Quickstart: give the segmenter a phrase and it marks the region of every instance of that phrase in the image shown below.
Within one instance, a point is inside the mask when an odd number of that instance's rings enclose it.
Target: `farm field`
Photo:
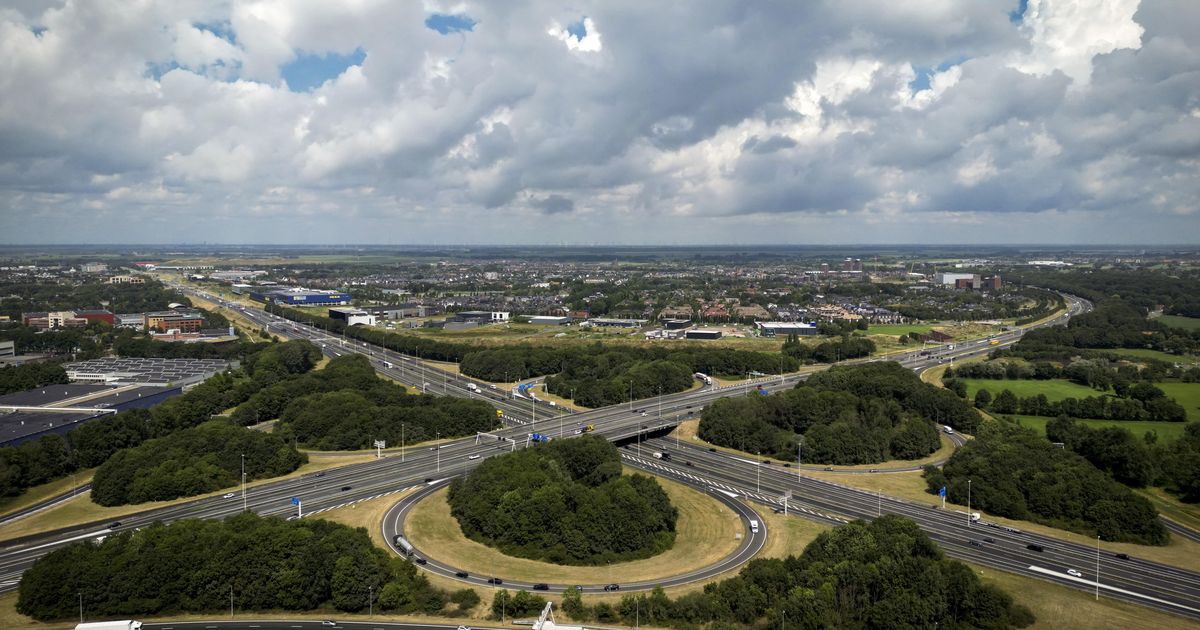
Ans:
[[[1187,423],[1180,422],[1130,421],[1087,419],[1080,419],[1075,421],[1090,428],[1098,428],[1114,426],[1129,429],[1135,436],[1140,437],[1147,432],[1155,432],[1161,442],[1171,442],[1182,436]],[[1021,425],[1035,429],[1040,434],[1045,435],[1045,426],[1052,418],[1041,416],[1014,415],[1009,416],[1019,421]]]
[[[868,335],[897,335],[912,333],[912,332],[923,333],[927,332],[933,329],[933,325],[921,324],[883,324],[879,325],[870,325],[867,331]]]
[[[1193,355],[1175,355],[1155,350],[1138,348],[1136,349],[1115,349],[1107,351],[1110,354],[1125,358],[1136,359],[1154,359],[1170,363],[1193,364],[1200,363],[1200,358]]]
[[[1081,398],[1102,395],[1099,391],[1061,379],[1043,380],[1021,379],[1017,380],[997,379],[959,379],[967,385],[968,397],[973,399],[978,389],[986,389],[994,396],[1007,389],[1020,398],[1043,394],[1052,402],[1068,398]]]

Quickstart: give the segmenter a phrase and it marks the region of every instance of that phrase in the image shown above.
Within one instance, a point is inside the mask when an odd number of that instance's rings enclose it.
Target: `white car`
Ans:
[[[457,630],[471,630],[471,628],[467,626],[463,625],[459,625],[461,626],[458,626]]]
[[[233,492],[230,492],[223,495],[224,500],[225,499],[233,498],[237,495]]]
[[[1078,571],[1072,568],[1067,570],[1068,575],[1070,575],[1074,577],[1079,578],[1083,577],[1083,575]]]
[[[470,460],[476,460],[480,458],[480,454],[473,454],[468,456],[469,461]]]

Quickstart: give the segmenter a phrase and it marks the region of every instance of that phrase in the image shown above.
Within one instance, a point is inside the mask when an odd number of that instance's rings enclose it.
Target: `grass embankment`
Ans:
[[[1163,382],[1154,384],[1165,392],[1168,397],[1174,398],[1186,410],[1188,421],[1200,421],[1200,383]]]
[[[97,505],[90,500],[90,493],[80,495],[49,509],[7,525],[0,529],[0,541],[91,522],[103,523],[124,516],[149,510],[181,504],[199,499],[220,496],[231,491],[239,491],[238,487],[234,486],[195,496],[163,501],[108,507]],[[288,475],[255,481],[247,484],[248,496],[253,496],[253,488],[284,479],[299,477],[318,471],[376,459],[374,453],[352,456],[309,453],[310,461]]]
[[[650,558],[614,564],[605,567],[561,565],[508,556],[493,548],[466,538],[452,515],[446,498],[447,490],[436,492],[413,508],[405,522],[405,533],[415,545],[440,561],[477,575],[496,575],[508,579],[537,582],[593,584],[604,582],[633,582],[681,574],[708,566],[733,552],[739,544],[738,534],[745,535],[742,523],[733,512],[710,497],[681,484],[662,478],[657,478],[679,512],[675,545],[671,549]]]
[[[1158,319],[1161,323],[1170,327],[1193,331],[1200,330],[1200,318],[1189,317],[1173,315],[1161,315]]]
[[[28,489],[17,497],[8,497],[0,500],[0,515],[7,515],[68,491],[90,482],[96,469],[92,468],[76,472],[74,476],[68,476],[37,486]]]
[[[1044,394],[1050,402],[1056,402],[1068,398],[1082,399],[1091,396],[1102,396],[1106,393],[1062,379],[1037,380],[1027,379],[964,379],[957,379],[966,385],[969,399],[973,399],[980,389],[987,389],[994,397],[1005,389],[1009,390],[1019,398],[1034,396]]]
[[[1145,488],[1136,490],[1152,502],[1161,515],[1189,528],[1200,532],[1200,504],[1189,504],[1181,502],[1178,498],[1161,488]]]
[[[1132,349],[1127,349],[1123,348],[1103,351],[1116,357],[1135,361],[1139,359],[1153,359],[1165,362],[1171,364],[1194,365],[1200,363],[1200,357],[1193,355],[1177,355],[1155,350],[1138,348]]]

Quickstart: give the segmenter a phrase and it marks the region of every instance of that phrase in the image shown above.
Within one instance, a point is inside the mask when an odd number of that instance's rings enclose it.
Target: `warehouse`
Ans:
[[[694,329],[686,331],[685,339],[708,340],[714,340],[722,338],[722,331],[714,329]]]
[[[75,382],[85,382],[109,384],[138,384],[164,386],[184,386],[200,382],[215,374],[237,366],[221,359],[195,359],[122,357],[96,359],[63,365],[69,378]]]
[[[370,326],[376,324],[376,316],[364,310],[356,308],[330,308],[328,312],[331,319],[343,321],[348,325],[366,325]]]
[[[335,291],[327,291],[298,288],[279,289],[252,291],[250,295],[251,299],[262,302],[271,302],[291,306],[327,306],[350,305],[352,298],[349,294]]]
[[[152,407],[182,392],[182,387],[170,387],[135,385],[115,387],[95,384],[58,384],[11,394],[0,397],[0,446],[11,446],[53,434],[63,434],[86,422],[123,410]]]
[[[809,336],[818,334],[816,323],[790,322],[754,322],[761,336],[767,337],[797,335],[798,336]]]
[[[547,325],[565,325],[571,322],[571,317],[561,316],[532,316],[528,318],[530,324]]]

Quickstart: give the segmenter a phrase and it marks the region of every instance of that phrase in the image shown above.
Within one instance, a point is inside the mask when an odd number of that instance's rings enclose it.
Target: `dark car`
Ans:
[[[788,468],[790,468],[790,463],[786,463],[786,461],[783,465],[783,467]]]
[[[341,491],[348,491],[352,489],[352,486],[346,485],[348,486],[345,486],[341,487]]]
[[[457,571],[455,574],[456,577],[461,578],[468,578],[469,576],[468,572],[462,571]]]
[[[1126,560],[1130,560],[1130,558],[1128,554],[1122,553],[1117,553],[1119,554],[1115,554],[1115,557],[1119,559]]]
[[[770,465],[772,461],[764,459],[763,461],[762,459],[762,463],[766,465]]]
[[[1044,552],[1044,547],[1040,545],[1034,544],[1026,544],[1027,549],[1038,552]]]
[[[618,584],[612,583],[614,584],[609,584],[604,586],[604,591],[609,592],[613,591],[617,591],[621,588]]]
[[[993,543],[996,541],[992,538],[990,537],[987,537],[983,538],[983,541],[987,543]]]
[[[108,525],[109,530],[110,529],[115,529],[121,526],[123,524],[119,521],[114,521]]]
[[[710,447],[707,449],[711,452],[717,452],[717,449],[714,447]]]
[[[315,476],[318,477],[323,477],[327,474],[326,473],[325,471],[318,471]]]
[[[694,466],[693,465],[693,464],[690,460],[686,460],[688,461],[685,461],[685,466],[690,467]]]
[[[545,583],[538,583],[533,585],[533,590],[548,591],[550,587]]]
[[[834,470],[832,466],[828,466],[823,469],[826,471],[832,471]]]
[[[494,585],[501,584],[504,582],[501,578],[496,577],[491,577],[487,579],[488,584]]]
[[[433,482],[433,478],[425,478],[424,481],[424,483],[431,483]]]
[[[982,545],[981,541],[975,540],[970,540],[969,543],[972,546],[977,547],[981,547]]]
[[[419,557],[415,557],[414,562],[419,565],[426,565],[428,561],[424,558]]]

